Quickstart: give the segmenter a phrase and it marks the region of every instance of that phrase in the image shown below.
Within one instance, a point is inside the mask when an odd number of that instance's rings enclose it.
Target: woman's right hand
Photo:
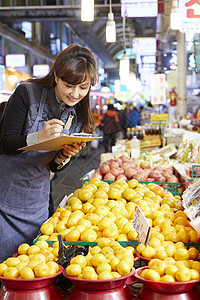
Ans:
[[[38,142],[42,142],[47,140],[51,138],[54,138],[60,136],[61,131],[62,132],[64,124],[61,120],[57,119],[52,119],[45,122],[44,128],[40,131],[38,133]]]

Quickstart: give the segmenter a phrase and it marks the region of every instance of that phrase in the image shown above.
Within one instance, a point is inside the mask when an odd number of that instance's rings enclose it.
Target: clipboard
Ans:
[[[84,134],[76,134],[68,136],[66,135],[62,135],[58,137],[47,140],[43,142],[41,142],[28,146],[17,149],[26,152],[33,150],[38,151],[56,151],[62,149],[62,145],[67,144],[86,142],[87,142],[94,140],[103,138],[101,137],[95,137],[90,135]]]

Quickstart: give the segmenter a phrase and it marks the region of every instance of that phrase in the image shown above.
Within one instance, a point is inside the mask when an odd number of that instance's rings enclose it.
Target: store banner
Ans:
[[[200,21],[199,23],[200,15],[200,1],[198,0],[179,0],[180,17],[181,22],[180,23],[180,31],[184,33],[193,31],[196,32],[200,32]]]
[[[122,0],[121,3],[121,15],[122,17],[126,16],[127,17],[157,17],[158,13],[158,0]]]
[[[151,103],[152,105],[156,105],[165,104],[166,102],[166,97],[165,74],[154,74],[152,75],[151,88]]]

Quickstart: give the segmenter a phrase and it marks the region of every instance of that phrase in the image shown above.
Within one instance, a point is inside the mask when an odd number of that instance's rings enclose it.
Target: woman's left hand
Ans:
[[[67,156],[73,156],[77,154],[82,148],[86,146],[86,143],[82,142],[83,143],[74,143],[71,145],[67,144],[63,145],[63,154]]]

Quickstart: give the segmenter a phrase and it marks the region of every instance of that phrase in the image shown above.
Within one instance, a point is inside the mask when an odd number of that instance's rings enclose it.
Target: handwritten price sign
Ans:
[[[146,246],[148,245],[149,241],[150,233],[150,229],[151,227],[148,222],[146,218],[141,210],[139,206],[136,206],[135,212],[133,220],[133,226],[137,233],[139,237],[140,242]]]

